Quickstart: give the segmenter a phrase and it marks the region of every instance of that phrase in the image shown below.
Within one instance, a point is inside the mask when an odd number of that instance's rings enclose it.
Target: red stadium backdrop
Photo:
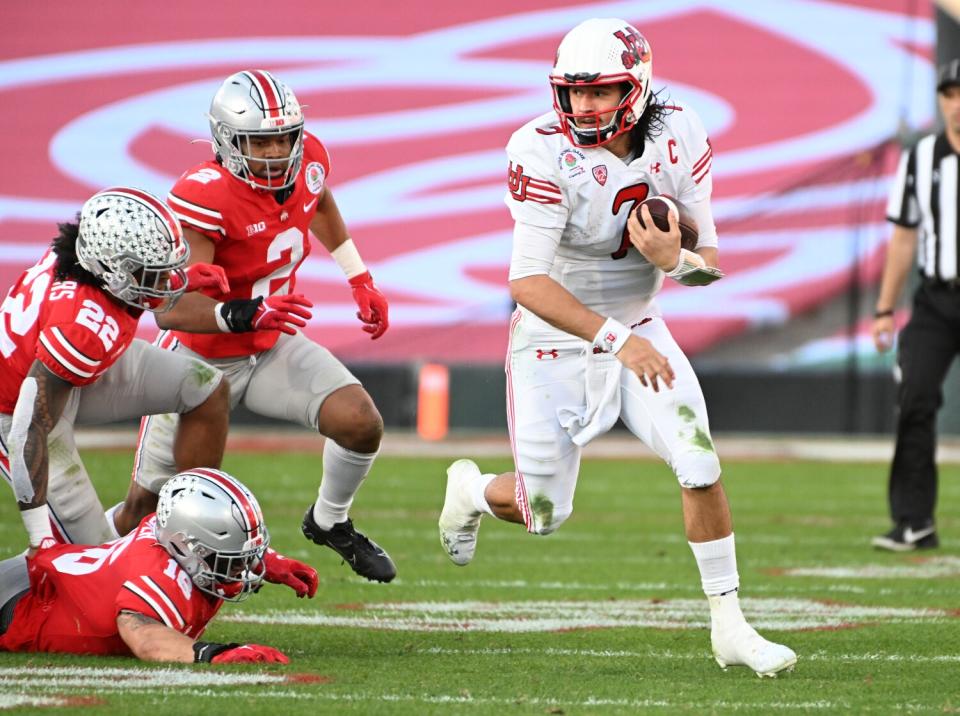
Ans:
[[[180,172],[209,156],[206,120],[208,102],[223,76],[243,68],[269,68],[294,88],[306,109],[308,127],[326,143],[334,160],[330,185],[375,278],[392,302],[391,330],[374,343],[360,329],[346,283],[319,244],[303,267],[297,287],[318,304],[309,333],[347,361],[499,362],[504,352],[510,303],[506,282],[511,223],[503,202],[507,163],[502,149],[513,129],[552,106],[546,79],[557,43],[567,29],[588,16],[621,16],[637,25],[653,46],[655,86],[697,107],[712,137],[716,212],[727,279],[705,290],[665,289],[661,303],[675,334],[691,354],[759,325],[780,323],[833,297],[851,283],[875,277],[887,233],[881,216],[899,128],[919,128],[933,121],[933,23],[925,3],[889,0],[834,2],[815,0],[592,3],[488,0],[482,3],[285,2],[276,9],[244,0],[224,3],[39,0],[5,5],[0,47],[0,114],[5,136],[0,184],[0,285],[4,290],[91,193],[109,184],[133,184],[164,195]]]

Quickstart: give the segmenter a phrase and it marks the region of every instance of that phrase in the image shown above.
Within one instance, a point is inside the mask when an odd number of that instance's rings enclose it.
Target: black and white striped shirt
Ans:
[[[951,147],[945,133],[926,135],[913,148],[903,152],[887,206],[887,219],[900,226],[918,229],[918,263],[921,274],[926,279],[936,281],[951,281],[958,278],[958,244],[960,240],[960,223],[957,218],[960,207],[960,184],[958,177],[960,157]]]

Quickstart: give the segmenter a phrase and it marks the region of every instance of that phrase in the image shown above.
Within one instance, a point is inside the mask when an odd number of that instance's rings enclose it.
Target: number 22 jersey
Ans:
[[[324,146],[312,135],[305,132],[302,165],[289,196],[282,204],[277,202],[273,192],[254,188],[236,177],[215,161],[207,161],[185,172],[176,183],[168,195],[168,202],[185,228],[196,230],[215,244],[214,263],[224,268],[231,291],[226,297],[213,296],[219,300],[247,299],[294,293],[296,278],[295,273],[310,252],[309,227],[330,171],[330,161]],[[261,331],[233,334],[192,334],[175,330],[175,335],[182,344],[204,357],[218,358],[250,355],[271,348],[279,338],[279,331]]]
[[[130,311],[99,288],[70,281],[54,281],[57,255],[49,249],[37,264],[25,272],[11,289],[0,309],[0,413],[12,414],[16,405],[21,385],[34,361],[38,360],[55,375],[75,386],[83,386],[95,382],[128,348],[137,328],[138,320]]]

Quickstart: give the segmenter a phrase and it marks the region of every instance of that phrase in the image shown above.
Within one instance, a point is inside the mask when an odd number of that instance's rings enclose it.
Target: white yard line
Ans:
[[[770,435],[721,434],[712,436],[722,459],[745,460],[804,460],[834,462],[888,462],[893,455],[893,437],[866,437],[858,436],[824,437],[792,435]],[[511,448],[505,431],[477,431],[452,434],[446,440],[435,442],[422,440],[413,432],[391,429],[385,433],[380,455],[433,458],[484,457],[511,457]],[[248,449],[277,449],[284,444],[289,449],[320,452],[323,442],[307,431],[289,430],[265,430],[251,426],[232,427],[227,447],[228,451]],[[657,457],[633,437],[616,431],[594,440],[585,451],[585,458],[620,458],[659,461]],[[133,448],[137,435],[137,426],[127,428],[105,429],[82,428],[77,431],[77,447]],[[960,464],[960,438],[945,435],[938,442],[938,464]]]
[[[672,600],[576,600],[539,600],[504,602],[474,601],[371,603],[344,609],[321,611],[270,611],[263,613],[225,615],[223,621],[243,623],[417,631],[527,633],[600,628],[706,629],[710,626],[707,609],[703,599],[676,599]],[[882,607],[827,603],[801,599],[751,599],[742,600],[745,613],[757,629],[788,630],[849,627],[881,622],[885,624],[938,623],[956,619],[951,613],[943,610]]]

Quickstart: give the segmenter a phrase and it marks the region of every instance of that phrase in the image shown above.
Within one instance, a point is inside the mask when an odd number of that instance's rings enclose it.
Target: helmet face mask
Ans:
[[[301,107],[292,91],[268,72],[260,70],[238,72],[226,79],[213,98],[208,116],[215,150],[223,165],[230,173],[254,188],[277,191],[293,186],[301,166],[303,153],[303,117]],[[290,149],[283,156],[259,155],[255,147],[261,143],[274,144],[281,138]]]
[[[79,231],[76,244],[76,255],[80,266],[101,280],[106,291],[119,300],[135,308],[160,313],[170,310],[180,298],[186,285],[185,267],[190,255],[179,221],[167,205],[150,193],[130,187],[113,187],[97,193],[86,202],[81,209]]]
[[[221,471],[203,468],[181,473],[170,479],[160,491],[157,508],[157,540],[180,565],[199,589],[217,598],[229,601],[243,601],[262,585],[264,568],[262,561],[269,544],[269,534],[263,522],[262,513],[256,499],[240,482]]]
[[[623,20],[613,19],[592,19],[584,22],[572,29],[561,42],[550,78],[554,96],[554,108],[559,119],[561,131],[574,146],[590,148],[602,146],[631,129],[639,121],[651,97],[652,67],[652,53],[649,44],[637,30]],[[618,105],[598,111],[574,113],[570,96],[571,88],[605,86],[622,85],[622,95]],[[613,112],[612,118],[602,124],[601,117]]]

